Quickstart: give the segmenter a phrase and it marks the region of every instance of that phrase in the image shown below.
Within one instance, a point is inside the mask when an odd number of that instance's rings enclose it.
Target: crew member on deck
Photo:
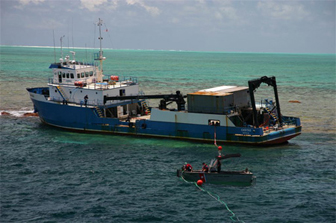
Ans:
[[[192,167],[189,163],[185,163],[185,164],[182,168],[182,170],[187,171],[192,171]]]
[[[84,98],[85,107],[87,107],[88,97],[88,96],[87,94]]]
[[[207,164],[203,162],[202,165],[203,165],[202,168],[203,173],[204,172],[208,172],[209,168],[208,170],[208,165]]]

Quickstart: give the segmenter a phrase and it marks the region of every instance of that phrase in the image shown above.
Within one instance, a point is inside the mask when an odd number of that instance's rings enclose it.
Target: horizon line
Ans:
[[[285,52],[256,52],[250,51],[252,52],[244,51],[204,51],[184,50],[178,50],[172,49],[168,50],[160,49],[162,50],[156,49],[127,49],[107,48],[103,48],[103,50],[114,50],[135,51],[156,51],[177,52],[193,52],[198,53],[196,52],[209,53],[235,53],[240,54],[238,53],[247,54],[290,54],[303,55],[301,54],[310,55],[336,55],[336,53],[297,53],[291,52],[293,53]],[[55,48],[59,49],[62,47],[58,46],[40,46],[20,45],[0,45],[0,47],[17,47],[38,48]],[[99,51],[99,47],[83,47],[79,46],[81,47],[63,47],[63,49],[98,49]]]

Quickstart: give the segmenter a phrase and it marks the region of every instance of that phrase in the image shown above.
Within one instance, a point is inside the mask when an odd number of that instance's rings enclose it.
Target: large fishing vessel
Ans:
[[[176,91],[176,94],[156,95],[147,95],[140,93],[137,78],[133,77],[127,77],[111,76],[106,79],[103,74],[103,61],[107,58],[103,57],[101,32],[102,20],[98,21],[99,30],[100,50],[94,57],[95,62],[91,64],[82,63],[75,60],[75,52],[71,52],[74,58],[68,56],[62,57],[58,63],[52,63],[49,68],[52,69],[53,75],[50,79],[47,87],[27,88],[35,109],[43,123],[53,126],[71,130],[80,131],[155,137],[161,137],[212,142],[216,140],[217,142],[244,143],[260,145],[280,144],[285,142],[301,133],[300,119],[295,117],[288,117],[281,114],[275,77],[263,77],[248,81],[248,87],[230,86],[220,86],[182,95],[180,91]],[[256,104],[254,96],[254,92],[263,82],[274,88],[275,101],[269,100]],[[150,99],[160,99],[158,107],[148,107],[146,102]],[[171,103],[176,103],[176,108],[171,107]]]

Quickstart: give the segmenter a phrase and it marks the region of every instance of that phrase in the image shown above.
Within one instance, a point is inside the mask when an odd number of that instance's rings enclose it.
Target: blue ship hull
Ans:
[[[32,100],[42,122],[53,126],[75,131],[94,132],[102,133],[121,134],[152,137],[159,137],[210,142],[214,141],[215,134],[217,142],[228,143],[243,143],[259,145],[267,145],[284,143],[301,133],[300,119],[294,118],[297,123],[296,127],[275,131],[264,135],[262,128],[252,128],[254,133],[242,134],[246,128],[222,126],[201,125],[197,124],[174,123],[161,121],[154,121],[149,119],[143,120],[137,120],[133,123],[122,121],[117,118],[112,118],[100,117],[95,107],[75,106],[59,103],[52,103],[47,100],[37,100],[32,96]],[[32,94],[33,90],[38,96],[43,88],[27,89]]]

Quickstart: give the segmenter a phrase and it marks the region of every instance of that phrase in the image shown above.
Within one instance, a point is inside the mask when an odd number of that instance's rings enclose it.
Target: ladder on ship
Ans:
[[[275,107],[271,110],[267,107],[265,107],[265,109],[270,115],[274,120],[276,123],[278,121],[278,117],[271,111],[273,111]]]
[[[67,99],[64,92],[63,93],[63,89],[58,85],[57,87],[56,85],[56,88],[65,102],[67,102]]]
[[[103,111],[101,110],[102,109],[97,106],[95,106],[96,111],[98,115],[100,118],[104,118]]]

